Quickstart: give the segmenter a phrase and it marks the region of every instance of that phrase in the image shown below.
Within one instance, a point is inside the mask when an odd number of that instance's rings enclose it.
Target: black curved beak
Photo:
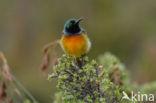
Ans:
[[[77,24],[81,21],[85,19],[81,18],[77,20],[76,24]]]

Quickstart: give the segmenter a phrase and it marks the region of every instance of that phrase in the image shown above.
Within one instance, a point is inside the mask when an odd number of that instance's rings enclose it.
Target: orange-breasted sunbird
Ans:
[[[68,20],[67,20],[64,26],[63,33],[62,38],[61,36],[61,40],[60,42],[61,46],[65,52],[66,54],[74,56],[77,58],[78,58],[86,54],[89,50],[91,46],[90,40],[89,39],[87,35],[83,29],[79,26],[80,21],[84,20],[82,19],[70,19]]]

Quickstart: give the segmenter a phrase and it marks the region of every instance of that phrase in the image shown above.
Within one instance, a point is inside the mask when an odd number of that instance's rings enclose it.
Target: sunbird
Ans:
[[[45,54],[45,56],[43,60],[43,65],[42,63],[41,70],[44,71],[49,65],[49,50],[51,46],[54,46],[53,51],[54,55],[53,64],[54,67],[57,63],[57,58],[56,53],[57,55],[55,48],[56,50],[56,45],[59,44],[60,44],[63,49],[64,50],[66,54],[73,56],[76,58],[76,61],[79,67],[82,67],[83,63],[81,61],[85,55],[90,49],[91,45],[91,43],[87,35],[83,29],[79,26],[80,21],[84,20],[80,18],[81,19],[71,19],[67,20],[65,24],[64,25],[63,32],[63,36],[62,34],[61,40],[57,40],[48,44],[44,46],[43,50]]]
[[[87,35],[83,29],[79,26],[80,21],[84,20],[81,18],[79,19],[71,19],[67,20],[64,26],[63,30],[63,34],[61,38],[60,45],[61,43],[61,46],[65,52],[67,54],[73,56],[77,58],[79,58],[86,54],[89,50],[91,46],[91,43]]]

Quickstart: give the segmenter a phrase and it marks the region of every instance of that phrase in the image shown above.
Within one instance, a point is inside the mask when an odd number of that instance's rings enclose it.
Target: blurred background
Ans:
[[[127,67],[131,73],[132,79],[140,84],[142,84],[156,80],[156,15],[156,0],[67,0],[1,0],[0,3],[0,51],[3,51],[8,60],[10,66],[13,73],[17,78],[36,98],[41,103],[50,103],[54,98],[54,94],[56,90],[56,80],[49,82],[46,77],[42,77],[39,70],[42,60],[43,55],[41,51],[42,47],[46,44],[50,42],[55,40],[60,39],[62,31],[65,21],[71,18],[78,18],[83,17],[85,20],[81,22],[81,26],[86,30],[89,37],[92,43],[92,48],[88,55],[91,59],[95,59],[100,55],[107,51],[108,51],[116,55]],[[58,46],[59,56],[60,56],[64,53],[62,51]]]

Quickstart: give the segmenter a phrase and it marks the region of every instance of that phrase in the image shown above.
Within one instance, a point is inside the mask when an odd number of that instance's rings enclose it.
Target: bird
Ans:
[[[78,19],[70,18],[72,19],[67,20],[65,24],[64,25],[64,26],[60,42],[61,46],[66,54],[73,56],[77,58],[79,58],[86,54],[90,49],[91,45],[90,39],[88,37],[85,31],[81,28],[79,24],[81,20],[82,21],[83,19],[82,18]]]

